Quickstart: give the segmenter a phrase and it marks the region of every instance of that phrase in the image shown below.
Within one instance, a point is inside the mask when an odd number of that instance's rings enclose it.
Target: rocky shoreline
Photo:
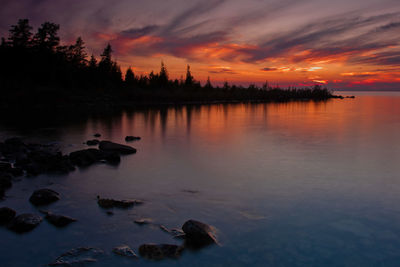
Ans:
[[[6,191],[12,187],[15,178],[22,177],[36,176],[42,174],[67,174],[77,168],[85,168],[97,163],[116,165],[121,161],[121,155],[135,154],[137,150],[130,146],[97,139],[89,140],[84,143],[89,146],[98,146],[98,148],[88,148],[64,154],[55,145],[31,144],[24,143],[22,139],[13,137],[0,143],[0,200],[6,198]],[[194,220],[188,220],[179,228],[169,229],[162,225],[158,225],[161,230],[169,234],[175,239],[183,240],[181,245],[169,244],[158,244],[148,243],[140,245],[137,249],[139,256],[128,246],[123,244],[112,249],[112,253],[124,257],[136,259],[140,257],[150,260],[160,260],[168,258],[178,259],[186,249],[199,249],[214,244],[218,244],[215,232],[215,228],[204,223]],[[11,231],[21,234],[32,231],[42,223],[43,219],[58,228],[66,227],[72,223],[80,223],[77,219],[65,215],[55,214],[50,211],[39,209],[44,206],[49,207],[53,202],[62,201],[62,196],[57,192],[49,188],[42,188],[33,192],[29,199],[30,203],[38,209],[38,214],[30,213],[19,214],[10,207],[0,207],[0,225],[5,227]],[[99,257],[105,253],[101,248],[81,247],[72,249],[61,255],[47,266],[73,266],[97,261]],[[112,215],[112,209],[128,209],[138,205],[144,204],[142,200],[132,199],[119,200],[108,198],[102,198],[98,195],[97,202],[100,208],[107,210],[107,214]],[[153,224],[152,219],[138,219],[133,222],[139,225]],[[139,141],[141,137],[127,136],[125,142]],[[99,138],[102,134],[95,134],[94,137]]]

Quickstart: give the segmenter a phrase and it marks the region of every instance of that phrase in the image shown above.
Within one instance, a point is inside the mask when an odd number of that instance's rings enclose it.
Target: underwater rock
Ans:
[[[100,249],[96,248],[86,247],[79,247],[81,248],[72,249],[65,253],[61,255],[52,263],[48,264],[50,266],[82,266],[87,263],[91,263],[96,262],[98,257],[104,254],[104,251]]]
[[[16,215],[16,212],[14,210],[7,207],[3,207],[1,208],[0,209],[0,224],[2,225],[10,223]]]
[[[136,141],[141,140],[141,137],[131,136],[126,136],[125,139],[126,142]]]
[[[181,246],[174,245],[168,244],[144,244],[139,247],[139,252],[142,257],[153,260],[161,260],[165,258],[178,258],[181,256],[182,252],[185,249]]]
[[[141,201],[137,200],[120,200],[110,199],[100,198],[98,195],[97,199],[98,205],[103,208],[105,209],[118,208],[129,208],[142,203]]]
[[[133,258],[138,258],[138,257],[130,247],[126,245],[123,245],[116,247],[112,250],[115,254],[126,257]]]

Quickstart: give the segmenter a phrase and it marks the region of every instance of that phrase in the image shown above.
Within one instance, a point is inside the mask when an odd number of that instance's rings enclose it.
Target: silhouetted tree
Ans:
[[[9,39],[13,47],[25,48],[29,46],[31,40],[32,32],[31,33],[32,28],[29,24],[29,20],[27,19],[20,19],[17,24],[18,25],[13,25],[11,26]]]
[[[36,33],[33,38],[33,42],[34,46],[40,48],[40,49],[55,50],[55,48],[59,45],[60,39],[58,35],[58,31],[60,27],[58,24],[55,24],[50,22],[46,22],[41,25],[41,26]]]
[[[167,86],[168,84],[169,78],[167,70],[165,66],[164,62],[161,62],[161,67],[159,77],[159,82],[161,86]]]
[[[92,54],[90,59],[88,65],[90,69],[96,69],[97,67],[97,61],[93,54]]]
[[[112,53],[113,51],[110,44],[108,44],[101,55],[101,59],[99,64],[99,68],[102,69],[109,71],[111,70],[112,64]]]
[[[129,67],[126,72],[125,77],[125,81],[126,85],[131,86],[133,86],[135,84],[136,80],[133,72],[131,67]]]
[[[204,87],[207,89],[212,89],[213,87],[210,80],[210,78],[208,75],[207,81]]]
[[[194,78],[191,73],[190,68],[189,64],[188,66],[187,64],[187,69],[185,83],[186,86],[192,86],[194,82]]]
[[[70,54],[70,59],[73,64],[80,66],[85,66],[87,63],[87,54],[85,51],[84,41],[83,41],[81,37],[78,37],[75,44],[70,46],[69,48]]]

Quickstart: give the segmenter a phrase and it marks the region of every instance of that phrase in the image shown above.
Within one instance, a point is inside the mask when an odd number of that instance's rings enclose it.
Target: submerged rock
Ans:
[[[170,229],[164,226],[165,225],[161,225],[159,226],[161,230],[167,233],[172,235],[175,238],[181,239],[185,238],[186,235],[185,234],[181,229],[174,228]]]
[[[88,247],[79,247],[81,248],[72,249],[65,253],[61,255],[53,262],[47,265],[52,266],[82,266],[87,263],[90,263],[97,262],[97,258],[103,254],[104,254],[104,251],[100,249]]]
[[[148,218],[142,218],[140,219],[133,220],[135,221],[133,222],[139,225],[151,224],[152,223],[152,219]]]
[[[42,217],[38,215],[34,214],[21,214],[16,217],[10,222],[9,227],[10,230],[20,233],[28,232],[32,230],[38,226],[42,221]]]
[[[99,133],[95,133],[93,136],[97,138],[101,137],[101,134]]]
[[[95,139],[91,140],[89,140],[85,143],[89,146],[95,146],[99,144],[101,142],[99,140]]]
[[[185,249],[181,246],[174,245],[168,244],[144,244],[139,247],[139,252],[141,256],[146,258],[148,259],[157,260],[161,260],[165,258],[177,258],[181,256],[182,252]]]
[[[116,152],[122,154],[131,154],[136,153],[136,149],[132,147],[115,143],[108,141],[101,141],[99,145],[99,149],[103,151]]]
[[[112,250],[115,254],[126,257],[134,258],[138,258],[138,257],[130,247],[126,245],[123,245],[116,247]]]
[[[126,136],[125,139],[126,142],[135,141],[141,140],[141,137],[131,136]]]
[[[216,239],[214,235],[215,234],[215,230],[210,226],[204,223],[197,221],[193,220],[189,220],[183,224],[182,229],[186,236],[185,237],[186,245],[192,247],[201,247],[217,243]]]
[[[101,198],[98,196],[97,201],[99,206],[105,209],[118,208],[129,208],[142,203],[141,201],[135,200],[118,200]]]
[[[50,212],[45,211],[41,211],[46,214],[45,219],[50,223],[57,227],[64,227],[68,225],[73,222],[76,222],[77,220],[73,218],[67,216],[54,214]]]
[[[10,223],[16,215],[16,212],[14,210],[7,207],[2,207],[4,208],[0,208],[0,224],[2,225]]]
[[[41,189],[34,191],[34,192],[30,198],[29,201],[34,205],[39,206],[43,205],[47,205],[59,200],[60,199],[60,195],[56,191],[49,189]]]

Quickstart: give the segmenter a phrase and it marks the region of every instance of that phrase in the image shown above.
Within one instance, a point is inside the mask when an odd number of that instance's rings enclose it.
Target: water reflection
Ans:
[[[20,241],[35,245],[39,237],[42,242],[36,247],[34,264],[44,264],[69,248],[83,245],[98,246],[110,250],[114,246],[126,243],[136,249],[142,242],[178,242],[154,229],[136,226],[131,221],[138,217],[149,217],[169,227],[177,227],[190,217],[217,226],[222,247],[205,250],[195,254],[187,253],[177,262],[159,263],[140,261],[138,265],[161,266],[176,264],[183,266],[225,265],[254,266],[397,266],[400,250],[400,213],[399,202],[400,144],[397,139],[400,134],[400,94],[382,95],[360,95],[355,99],[334,100],[325,102],[299,102],[272,104],[243,104],[176,106],[95,114],[86,117],[81,114],[57,115],[45,120],[39,116],[1,121],[0,135],[15,134],[24,136],[29,139],[59,140],[67,151],[84,148],[83,142],[99,131],[103,138],[122,143],[126,135],[142,136],[142,141],[130,144],[138,148],[138,154],[123,158],[118,169],[100,164],[86,171],[79,170],[62,179],[43,177],[16,184],[10,192],[12,196],[3,203],[22,211],[36,212],[26,200],[26,192],[49,184],[63,195],[63,200],[51,207],[56,212],[64,213],[79,219],[79,223],[55,234],[50,226],[44,224],[30,235],[17,238],[4,231],[0,245],[8,248],[9,253],[0,250],[0,259],[8,259],[20,251]],[[129,212],[118,212],[111,218],[101,213],[95,203],[96,194],[122,199],[132,197],[146,200],[146,204]],[[132,263],[111,257],[109,264],[128,266]],[[28,251],[24,251],[23,262],[30,262],[32,258]],[[82,245],[82,233],[87,237]],[[63,244],[54,240],[62,237]],[[105,261],[97,266],[108,266]]]

